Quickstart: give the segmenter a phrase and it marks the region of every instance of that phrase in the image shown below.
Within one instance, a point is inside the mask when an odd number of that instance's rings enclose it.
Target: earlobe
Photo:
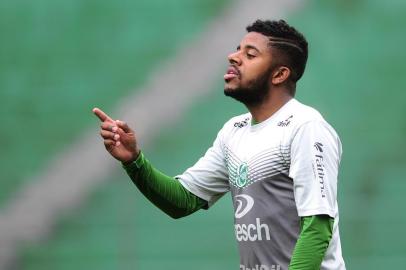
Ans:
[[[291,72],[289,68],[284,66],[280,66],[274,73],[272,79],[272,84],[277,85],[282,83],[286,81],[289,77],[291,73]]]

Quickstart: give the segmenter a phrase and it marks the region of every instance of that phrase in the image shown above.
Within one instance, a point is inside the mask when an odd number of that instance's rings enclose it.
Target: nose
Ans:
[[[237,50],[236,52],[230,53],[228,56],[228,60],[230,64],[239,65],[241,65],[241,60],[239,56],[239,52]]]

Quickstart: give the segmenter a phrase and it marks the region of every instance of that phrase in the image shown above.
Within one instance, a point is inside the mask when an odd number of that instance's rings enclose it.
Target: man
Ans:
[[[139,149],[134,131],[123,121],[114,121],[96,107],[93,112],[102,120],[101,133],[106,148],[112,156],[121,161],[132,181],[149,200],[173,218],[183,217],[203,208],[207,209],[227,192],[231,191],[235,209],[235,233],[239,246],[241,260],[240,269],[248,270],[307,269],[346,269],[342,256],[338,225],[337,188],[337,177],[341,154],[341,143],[335,131],[316,110],[300,103],[294,97],[297,81],[302,77],[307,59],[307,41],[299,32],[284,21],[257,21],[247,27],[247,32],[236,51],[228,56],[229,67],[224,77],[225,82],[224,93],[243,103],[248,108],[249,113],[232,118],[221,128],[213,145],[195,165],[174,178],[165,175],[154,168]]]

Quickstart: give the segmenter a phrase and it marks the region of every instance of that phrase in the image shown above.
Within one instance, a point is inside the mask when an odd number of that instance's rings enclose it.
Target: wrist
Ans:
[[[132,164],[136,164],[138,168],[142,166],[141,165],[143,162],[143,155],[141,151],[141,150],[138,149],[131,158],[125,161],[121,161],[122,165],[125,167],[127,167],[131,165]]]

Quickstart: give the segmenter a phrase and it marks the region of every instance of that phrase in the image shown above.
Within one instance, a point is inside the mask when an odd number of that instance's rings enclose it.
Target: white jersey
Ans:
[[[335,219],[332,238],[322,263],[321,269],[336,270],[344,270],[345,266],[342,256],[338,224],[339,219],[337,201],[337,177],[342,150],[339,138],[334,130],[315,109],[302,104],[294,99],[292,99],[268,119],[258,124],[252,125],[252,118],[249,113],[235,117],[228,121],[220,131],[213,145],[195,165],[176,177],[186,189],[208,202],[210,206],[227,192],[231,190],[235,211],[235,233],[239,246],[241,262],[240,269],[249,270],[253,269],[268,270],[288,269],[293,250],[300,232],[300,216],[327,215]]]

